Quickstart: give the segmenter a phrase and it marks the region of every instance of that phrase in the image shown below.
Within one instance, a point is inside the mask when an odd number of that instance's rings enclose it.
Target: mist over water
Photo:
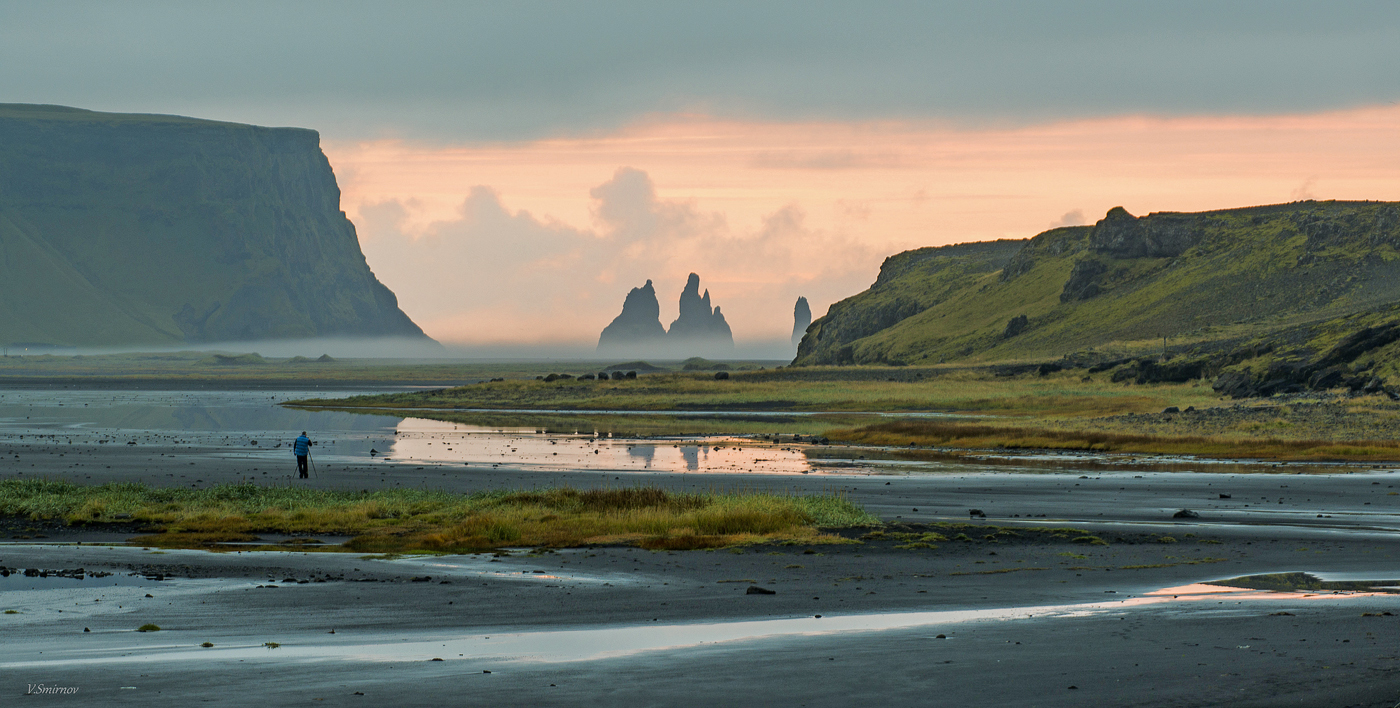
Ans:
[[[613,363],[638,360],[679,362],[694,356],[704,356],[716,360],[771,361],[781,365],[791,361],[797,351],[791,343],[781,340],[761,340],[737,342],[735,348],[720,355],[713,351],[701,351],[677,345],[645,347],[599,354],[594,343],[505,343],[483,344],[444,342],[412,338],[310,338],[304,339],[232,341],[190,344],[125,345],[106,347],[51,347],[11,348],[9,354],[18,356],[46,354],[91,356],[112,354],[202,352],[231,354],[254,353],[270,358],[318,357],[324,354],[336,358],[435,360],[555,361]]]

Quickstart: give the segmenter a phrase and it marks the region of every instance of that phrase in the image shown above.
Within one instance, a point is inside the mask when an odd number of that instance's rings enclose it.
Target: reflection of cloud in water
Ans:
[[[655,456],[655,446],[649,445],[638,445],[627,448],[627,452],[629,456],[639,458],[643,461],[646,468],[650,468]]]

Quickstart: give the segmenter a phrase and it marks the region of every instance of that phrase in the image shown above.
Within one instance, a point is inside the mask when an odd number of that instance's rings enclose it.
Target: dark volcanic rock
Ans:
[[[1190,215],[1170,214],[1154,214],[1141,218],[1134,217],[1121,207],[1114,207],[1095,226],[1091,234],[1089,243],[1091,250],[1121,258],[1164,257],[1173,257],[1181,255],[1199,238],[1200,229],[1196,221]]]
[[[1060,296],[1061,303],[1067,303],[1089,299],[1099,294],[1101,290],[1099,279],[1107,270],[1106,266],[1097,260],[1087,259],[1079,261],[1075,264]]]
[[[1274,361],[1259,377],[1237,371],[1224,372],[1214,381],[1213,388],[1217,393],[1234,398],[1239,398],[1344,388],[1363,393],[1383,392],[1395,397],[1375,376],[1367,374],[1356,375],[1348,365],[1363,355],[1400,340],[1400,321],[1364,328],[1350,334],[1334,347],[1313,361]]]
[[[708,349],[733,349],[732,333],[719,308],[711,306],[710,294],[707,289],[702,296],[699,289],[700,280],[697,274],[691,273],[679,301],[679,317],[671,324],[666,337],[671,343]]]
[[[799,297],[796,302],[794,310],[794,326],[791,339],[793,346],[797,346],[805,334],[812,321],[812,313],[808,302],[805,297]]]
[[[667,334],[659,319],[659,303],[651,280],[647,280],[644,286],[632,289],[625,298],[622,311],[601,333],[597,349],[601,352],[624,350],[639,344],[653,344],[661,342]]]
[[[1222,373],[1214,382],[1212,388],[1216,393],[1233,398],[1243,398],[1253,394],[1253,379],[1248,373],[1234,371]]]
[[[1009,320],[1002,334],[1003,339],[1009,339],[1018,335],[1024,331],[1028,324],[1028,318],[1023,314]]]
[[[1111,380],[1116,383],[1131,381],[1137,384],[1160,383],[1182,383],[1201,378],[1205,373],[1209,364],[1206,360],[1190,359],[1161,362],[1148,358],[1128,361],[1127,365],[1115,370],[1111,376]],[[1090,369],[1091,374],[1095,371]]]

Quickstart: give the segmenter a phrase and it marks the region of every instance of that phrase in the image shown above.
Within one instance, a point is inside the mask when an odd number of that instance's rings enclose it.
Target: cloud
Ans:
[[[1311,176],[1306,179],[1296,188],[1291,191],[1290,198],[1293,201],[1302,201],[1314,199],[1313,189],[1317,180],[1315,176]]]
[[[362,245],[379,278],[397,293],[401,306],[431,335],[447,342],[486,344],[509,342],[576,344],[595,342],[599,332],[619,311],[626,292],[650,279],[657,284],[664,325],[675,316],[676,300],[689,272],[699,272],[715,303],[722,306],[738,340],[781,339],[791,328],[791,308],[798,295],[825,304],[862,289],[872,280],[883,254],[849,237],[810,227],[800,206],[788,204],[768,214],[756,230],[734,231],[722,214],[702,211],[688,201],[660,199],[648,173],[626,166],[590,191],[596,228],[582,229],[506,207],[497,191],[483,185],[472,188],[452,218],[413,228],[414,203],[393,199],[360,205],[356,220],[365,236]]]
[[[1050,224],[1048,228],[1054,228],[1085,225],[1091,223],[1084,213],[1082,209],[1074,209],[1064,214],[1056,221]]]
[[[1171,3],[1112,3],[1101,0],[863,3],[770,1],[715,3],[375,3],[315,0],[301,2],[171,3],[166,0],[132,0],[120,3],[9,2],[0,11],[0,83],[8,100],[141,112],[173,112],[273,125],[301,124],[341,138],[404,136],[422,140],[525,139],[613,130],[647,114],[703,111],[714,115],[784,121],[944,119],[967,125],[1145,113],[1166,115],[1300,112],[1382,104],[1400,97],[1400,56],[1400,3],[1378,1],[1320,4],[1313,0],[1183,0]]]
[[[773,169],[825,170],[877,169],[899,169],[907,166],[907,157],[891,152],[866,152],[850,150],[819,150],[815,151],[765,151],[755,154],[749,163],[754,167]]]

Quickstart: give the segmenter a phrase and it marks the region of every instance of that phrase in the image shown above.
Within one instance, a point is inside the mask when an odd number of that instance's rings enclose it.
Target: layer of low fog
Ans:
[[[337,359],[365,359],[447,360],[556,361],[614,363],[627,359],[649,359],[657,362],[684,359],[694,354],[679,350],[639,349],[621,358],[616,354],[599,354],[592,343],[568,345],[524,344],[494,344],[478,345],[440,344],[431,340],[396,338],[310,338],[300,339],[216,342],[195,344],[143,345],[124,347],[37,347],[29,349],[10,347],[7,353],[11,356],[54,354],[59,355],[89,355],[142,353],[202,352],[228,354],[256,353],[267,358],[316,357],[327,355]],[[739,343],[733,351],[715,359],[753,361],[758,360],[787,361],[793,357],[790,343],[782,340]]]

